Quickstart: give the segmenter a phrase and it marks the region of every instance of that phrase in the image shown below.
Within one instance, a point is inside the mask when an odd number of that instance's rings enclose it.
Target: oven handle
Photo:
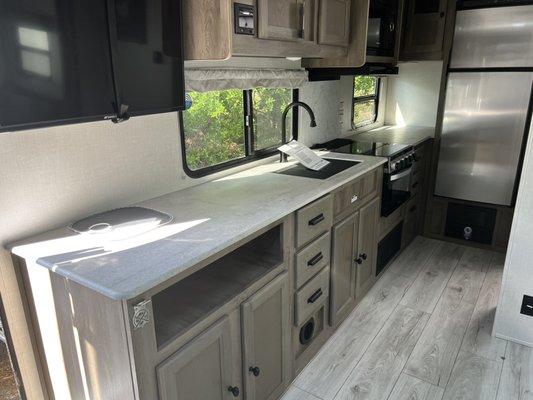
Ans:
[[[390,181],[395,181],[411,174],[412,167],[409,168],[396,174],[391,174],[390,177]]]

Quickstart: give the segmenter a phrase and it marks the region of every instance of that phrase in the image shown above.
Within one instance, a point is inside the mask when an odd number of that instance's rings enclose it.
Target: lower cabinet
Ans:
[[[239,388],[232,386],[231,378],[234,363],[232,359],[233,355],[231,343],[231,334],[229,318],[225,316],[160,365],[157,369],[158,386],[161,400],[187,400],[194,399],[217,400],[227,399],[234,394],[239,395]]]
[[[332,228],[332,246],[331,279],[330,302],[330,324],[333,326],[337,325],[351,310],[355,303],[355,286],[356,278],[355,257],[358,245],[359,219],[359,213],[355,213]]]
[[[337,326],[348,314],[353,308],[357,300],[365,294],[375,281],[377,231],[379,220],[380,198],[376,198],[362,208],[333,227],[332,242],[330,321],[331,326]]]
[[[156,370],[160,396],[161,400],[227,400],[234,398],[253,400],[275,400],[282,394],[289,382],[290,376],[290,346],[291,334],[288,275],[284,272],[252,296],[241,305],[242,349],[242,359],[232,347],[234,340],[229,318],[225,316],[191,341],[158,366]],[[237,364],[243,366],[243,374],[244,390],[232,381]]]
[[[278,398],[283,392],[290,378],[290,372],[289,365],[291,333],[289,307],[289,288],[286,273],[273,281],[253,296],[242,305],[243,360],[245,391],[247,400],[273,400]]]
[[[376,198],[360,210],[358,246],[356,261],[357,266],[356,287],[356,299],[359,299],[366,294],[366,293],[374,283],[376,279],[377,238],[377,230],[379,225],[380,209],[380,199]]]

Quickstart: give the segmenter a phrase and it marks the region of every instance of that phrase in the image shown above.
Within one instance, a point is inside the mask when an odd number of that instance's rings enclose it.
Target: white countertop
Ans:
[[[398,126],[383,126],[368,131],[350,136],[350,139],[359,141],[382,142],[404,144],[416,146],[429,139],[433,138],[435,134],[435,128],[416,126],[406,126],[402,127]]]
[[[273,171],[285,168],[295,162],[283,164],[274,163],[261,166],[211,182],[146,201],[136,205],[168,213],[174,217],[173,222],[129,239],[117,240],[103,240],[101,236],[92,234],[78,234],[67,228],[57,229],[10,245],[9,249],[15,254],[30,263],[36,263],[80,284],[111,298],[120,300],[133,298],[185,271],[200,262],[343,185],[384,163],[384,158],[332,153],[327,156],[331,158],[362,161],[363,162],[325,180],[298,177],[272,173]]]

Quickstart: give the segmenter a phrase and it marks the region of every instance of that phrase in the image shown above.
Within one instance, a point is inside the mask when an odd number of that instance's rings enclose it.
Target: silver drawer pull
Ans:
[[[352,204],[358,201],[359,200],[359,196],[357,195],[353,195],[351,199],[351,204]]]

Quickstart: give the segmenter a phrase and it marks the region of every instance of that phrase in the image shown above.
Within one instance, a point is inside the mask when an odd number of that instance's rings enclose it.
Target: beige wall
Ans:
[[[391,125],[435,127],[437,118],[437,112],[441,80],[442,69],[443,65],[442,61],[426,61],[422,62],[400,63],[398,75],[389,77],[388,81],[386,115],[385,116],[385,124]]]

